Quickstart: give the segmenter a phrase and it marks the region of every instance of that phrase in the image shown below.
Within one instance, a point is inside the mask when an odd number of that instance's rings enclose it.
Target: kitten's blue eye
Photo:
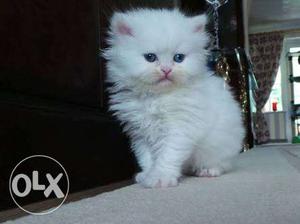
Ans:
[[[157,60],[157,56],[155,54],[151,53],[146,53],[148,54],[144,54],[144,56],[145,60],[149,62],[153,62]]]
[[[178,63],[184,62],[182,61],[185,59],[185,55],[183,54],[175,54],[173,60]]]

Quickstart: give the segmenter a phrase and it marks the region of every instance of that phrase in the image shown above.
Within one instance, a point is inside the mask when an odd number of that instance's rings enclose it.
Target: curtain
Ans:
[[[283,41],[283,32],[271,32],[269,33],[263,33],[253,34],[249,35],[250,53],[251,58],[253,63],[255,76],[257,80],[258,88],[256,91],[256,114],[254,118],[254,127],[256,138],[257,144],[261,144],[265,143],[269,141],[270,135],[268,128],[267,123],[262,110],[268,99],[270,95],[276,76],[279,65],[279,62],[282,49]]]

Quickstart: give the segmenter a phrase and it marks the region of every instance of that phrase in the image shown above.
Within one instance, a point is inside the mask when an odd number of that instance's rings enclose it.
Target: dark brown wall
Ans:
[[[22,94],[33,95],[65,102],[69,102],[94,107],[101,105],[101,99],[99,93],[101,90],[99,68],[98,48],[99,34],[97,29],[98,23],[98,6],[97,2],[93,0],[79,1],[66,0],[58,1],[34,1],[2,0],[0,4],[1,15],[0,26],[1,39],[0,43],[1,55],[1,62],[0,67],[1,71],[0,82],[1,88],[10,91],[18,92]]]

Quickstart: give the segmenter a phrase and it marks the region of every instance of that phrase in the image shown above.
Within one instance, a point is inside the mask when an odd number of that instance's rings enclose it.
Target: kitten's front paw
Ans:
[[[138,182],[143,186],[147,188],[159,188],[174,187],[178,185],[178,178],[176,177],[165,175],[153,173],[149,173],[141,182]]]
[[[137,173],[135,177],[135,181],[138,183],[144,182],[142,181],[144,180],[146,176],[146,172],[142,171],[138,173]]]
[[[219,168],[204,168],[200,169],[200,170],[196,172],[196,176],[203,177],[216,177],[221,176],[221,175],[223,172],[223,170]]]

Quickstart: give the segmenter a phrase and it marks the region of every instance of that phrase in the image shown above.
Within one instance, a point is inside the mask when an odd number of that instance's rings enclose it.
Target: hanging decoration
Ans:
[[[213,55],[212,56],[213,63],[215,64],[216,72],[224,78],[225,82],[224,87],[227,85],[225,84],[230,82],[229,72],[230,68],[230,67],[225,56],[223,54],[220,48],[219,35],[219,16],[218,9],[222,6],[228,2],[228,0],[206,0],[207,3],[210,4],[213,9],[214,29],[214,45],[212,51]]]
[[[214,45],[215,49],[219,49],[219,17],[218,10],[220,7],[228,2],[228,0],[206,0],[207,3],[211,5],[213,9],[214,25],[214,37],[215,41]]]

